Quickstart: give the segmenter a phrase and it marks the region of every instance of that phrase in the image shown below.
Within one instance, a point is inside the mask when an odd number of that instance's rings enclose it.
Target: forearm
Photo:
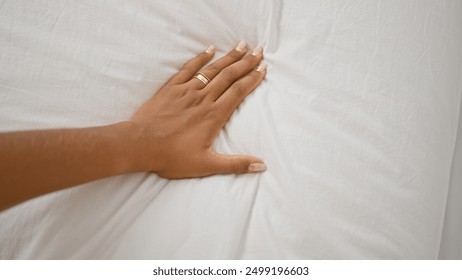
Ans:
[[[129,172],[141,171],[134,156],[137,148],[133,140],[134,135],[129,123],[120,123],[115,125],[77,129],[62,129],[5,133],[0,134],[0,211],[28,199],[47,193],[90,181]]]

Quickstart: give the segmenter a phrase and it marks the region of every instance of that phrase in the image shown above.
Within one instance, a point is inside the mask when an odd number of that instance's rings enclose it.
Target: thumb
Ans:
[[[244,155],[229,155],[212,152],[209,157],[209,161],[210,169],[212,173],[233,173],[237,174],[248,173],[253,173],[262,172],[266,170],[266,166],[261,159],[252,156]]]

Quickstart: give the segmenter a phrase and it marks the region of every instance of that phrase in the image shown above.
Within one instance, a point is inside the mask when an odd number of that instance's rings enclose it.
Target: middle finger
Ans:
[[[233,64],[223,69],[205,88],[206,93],[207,97],[214,101],[218,99],[223,93],[225,91],[236,81],[247,74],[256,67],[263,57],[262,51],[264,50],[260,47],[258,47],[253,50],[253,52],[245,58],[236,62]]]

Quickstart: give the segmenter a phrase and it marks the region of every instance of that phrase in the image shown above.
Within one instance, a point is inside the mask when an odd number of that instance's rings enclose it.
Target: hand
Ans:
[[[0,133],[0,211],[28,199],[44,194],[102,178],[138,171],[153,171],[165,178],[184,178],[205,176],[218,173],[248,173],[264,171],[266,167],[260,159],[251,156],[218,154],[211,150],[212,142],[235,110],[249,93],[259,85],[267,72],[264,64],[257,66],[263,57],[261,48],[257,48],[249,55],[243,58],[247,50],[245,43],[240,43],[236,49],[203,69],[202,73],[212,81],[204,82],[193,76],[214,56],[214,48],[210,47],[189,62],[161,88],[153,98],[142,106],[129,121],[98,127],[40,130]]]
[[[252,156],[242,155],[230,155],[218,154],[212,150],[212,142],[229,119],[233,112],[241,103],[262,81],[266,73],[266,68],[264,64],[257,66],[263,57],[262,48],[258,47],[246,56],[247,46],[242,41],[237,47],[226,55],[201,70],[213,56],[216,50],[212,46],[185,64],[180,71],[176,74],[156,93],[154,97],[142,106],[131,119],[130,123],[134,125],[137,137],[138,157],[143,170],[152,171],[165,178],[178,178],[199,177],[219,173],[248,173],[264,171],[266,167],[261,160]],[[199,70],[211,80],[207,85],[194,76]]]

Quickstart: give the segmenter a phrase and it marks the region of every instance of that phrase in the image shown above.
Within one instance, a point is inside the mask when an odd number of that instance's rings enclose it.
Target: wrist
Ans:
[[[132,122],[124,121],[109,126],[111,130],[112,138],[111,145],[114,152],[114,168],[118,174],[145,171],[141,160],[142,154],[142,150],[141,145],[139,145],[140,133],[139,129]]]
[[[122,121],[124,122],[117,123],[112,126],[117,136],[116,138],[117,154],[117,160],[121,173],[153,171],[153,168],[149,165],[154,159],[149,158],[149,154],[146,149],[146,142],[143,131],[138,124],[131,121]]]

